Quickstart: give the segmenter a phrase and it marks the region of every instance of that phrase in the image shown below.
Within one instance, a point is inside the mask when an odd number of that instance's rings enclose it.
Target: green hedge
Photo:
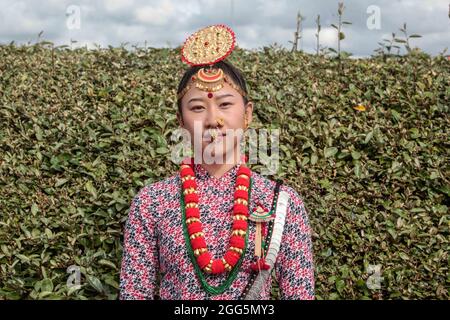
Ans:
[[[254,128],[281,128],[281,162],[279,176],[301,193],[311,219],[316,269],[316,293],[318,299],[449,299],[449,214],[449,96],[450,62],[443,57],[429,57],[418,52],[408,56],[339,61],[335,59],[283,51],[275,47],[267,47],[255,52],[237,49],[229,59],[245,72],[255,107]],[[113,299],[117,298],[122,246],[122,226],[126,219],[131,200],[141,187],[172,174],[178,167],[168,160],[173,129],[177,128],[175,90],[185,68],[176,49],[138,49],[134,51],[118,48],[96,50],[57,48],[45,43],[24,46],[4,45],[0,49],[0,299]],[[82,267],[81,288],[69,290],[66,284],[68,277],[67,268],[73,264]],[[368,265],[381,265],[381,289],[368,289]],[[354,110],[355,105],[366,106],[366,111]]]

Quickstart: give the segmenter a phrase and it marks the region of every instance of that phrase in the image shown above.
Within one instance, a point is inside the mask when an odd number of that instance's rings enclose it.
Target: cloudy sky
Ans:
[[[235,31],[238,46],[250,49],[258,49],[275,43],[290,48],[296,26],[296,17],[299,9],[304,17],[301,48],[308,52],[314,52],[316,44],[316,17],[320,13],[322,28],[320,36],[322,46],[335,48],[337,35],[331,24],[337,21],[337,0],[322,0],[318,1],[304,0],[176,0],[110,0],[96,1],[58,0],[36,1],[0,0],[0,43],[33,43],[37,41],[39,32],[43,30],[42,39],[51,41],[58,45],[70,44],[71,40],[77,41],[73,46],[118,46],[124,43],[140,46],[159,47],[175,47],[181,44],[189,34],[207,25],[222,23],[229,25]],[[345,6],[344,19],[353,23],[343,27],[346,38],[341,45],[343,50],[350,52],[357,57],[371,55],[383,38],[390,38],[392,31],[401,34],[399,29],[406,21],[409,34],[421,34],[422,38],[411,39],[411,45],[434,55],[441,52],[450,45],[450,37],[449,0],[344,0]],[[446,53],[450,55],[450,47]]]

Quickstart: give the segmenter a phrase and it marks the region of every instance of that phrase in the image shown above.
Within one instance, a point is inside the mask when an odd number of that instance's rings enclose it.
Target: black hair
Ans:
[[[240,70],[235,67],[229,62],[222,60],[212,65],[212,67],[218,68],[222,69],[225,74],[231,78],[231,80],[245,92],[246,96],[243,97],[245,106],[249,101],[247,97],[248,93],[245,80]],[[188,84],[191,78],[196,74],[198,70],[205,66],[193,66],[188,69],[184,74],[180,82],[178,87],[177,94],[179,94]],[[178,110],[181,116],[182,115],[181,104],[181,99],[178,99],[177,103],[178,105]]]

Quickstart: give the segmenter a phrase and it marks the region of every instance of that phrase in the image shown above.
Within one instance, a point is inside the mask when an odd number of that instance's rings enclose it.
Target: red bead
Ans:
[[[209,92],[207,96],[209,96],[207,97],[211,99],[213,96],[214,95],[210,92],[210,94]]]
[[[200,268],[202,269],[208,265],[211,259],[211,255],[210,252],[205,252],[197,257],[197,262]]]
[[[240,190],[236,190],[234,195],[235,199],[240,198],[247,200],[248,200],[248,191]]]
[[[184,197],[186,203],[193,202],[198,203],[199,201],[199,199],[198,194],[194,193],[189,194],[185,195],[185,199]]]
[[[192,249],[195,250],[201,248],[205,248],[207,247],[205,239],[202,237],[198,237],[196,238],[191,240]]]
[[[233,251],[230,250],[225,253],[224,258],[229,265],[233,267],[234,267],[240,258],[240,255],[237,253]]]
[[[248,207],[242,204],[234,204],[233,211],[234,215],[239,214],[246,215],[247,217],[248,213]]]
[[[204,45],[207,46],[210,44],[207,42],[205,42]]]
[[[197,187],[196,181],[194,180],[187,180],[183,182],[183,187],[184,191],[186,189],[192,188],[196,189]]]
[[[189,235],[191,235],[195,233],[203,231],[202,230],[202,223],[200,222],[194,222],[188,225],[188,231]]]
[[[188,175],[195,176],[194,172],[192,168],[183,168],[181,171],[181,177],[184,177]]]
[[[251,176],[251,172],[249,168],[245,166],[240,166],[237,174],[239,175],[244,174],[249,177]]]
[[[212,269],[211,267],[212,273],[213,274],[219,274],[224,272],[225,271],[225,267],[222,261],[218,259],[215,259],[212,264]]]
[[[236,180],[236,184],[238,185],[242,185],[248,187],[250,183],[248,179],[242,177],[238,177]]]
[[[265,270],[269,270],[270,268],[270,266],[265,262],[264,258],[259,258],[256,262],[251,264],[251,269],[254,271]]]
[[[245,244],[245,239],[243,237],[239,236],[232,236],[230,239],[230,246],[236,247],[242,249],[244,248]]]
[[[185,212],[186,214],[186,218],[192,218],[190,217],[200,218],[200,213],[199,208],[186,208]]]
[[[243,230],[247,230],[248,225],[247,222],[248,221],[242,220],[235,220],[233,223],[233,230],[237,230],[238,229]]]

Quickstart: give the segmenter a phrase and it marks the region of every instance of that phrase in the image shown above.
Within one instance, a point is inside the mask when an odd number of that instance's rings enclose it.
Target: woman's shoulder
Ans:
[[[180,182],[180,178],[178,172],[169,176],[155,181],[150,183],[145,184],[144,186],[139,189],[134,198],[143,199],[147,199],[151,202],[161,203],[174,197],[174,195],[177,195]]]
[[[295,198],[301,200],[301,197],[298,191],[283,179],[271,178],[265,177],[267,176],[262,175],[257,172],[253,171],[252,173],[253,185],[254,186],[262,191],[274,190],[277,180],[279,180],[282,182],[280,186],[280,190],[283,191],[287,192],[290,196],[290,197]]]
[[[255,191],[260,197],[265,198],[269,198],[269,200],[273,200],[273,195],[275,190],[276,182],[277,180],[281,180],[280,191],[283,191],[287,193],[289,197],[289,201],[290,205],[299,206],[303,205],[303,199],[300,193],[293,187],[288,183],[283,180],[285,179],[272,179],[262,175],[254,171],[252,172],[253,186]]]

